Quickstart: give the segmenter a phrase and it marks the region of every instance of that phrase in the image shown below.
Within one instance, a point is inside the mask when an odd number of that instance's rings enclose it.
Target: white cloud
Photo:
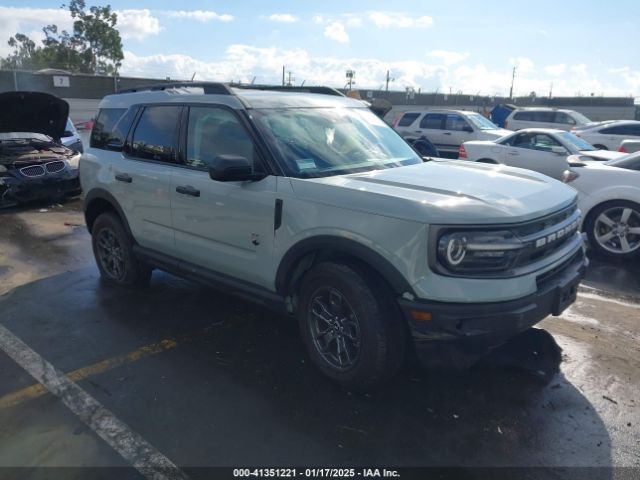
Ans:
[[[430,28],[433,24],[433,17],[427,16],[413,17],[404,13],[392,12],[372,11],[374,12],[369,12],[369,18],[378,28]]]
[[[116,11],[117,15],[117,22],[116,27],[120,33],[123,39],[134,39],[140,41],[145,39],[146,37],[159,34],[161,30],[159,19],[151,14],[150,10],[146,9],[135,10],[132,9]]]
[[[530,58],[526,57],[517,57],[515,58],[510,58],[509,61],[510,64],[516,67],[516,75],[522,75],[526,74],[531,73],[535,70],[535,64]]]
[[[205,23],[206,22],[213,21],[230,22],[235,18],[229,14],[219,14],[213,11],[194,10],[190,11],[178,10],[161,11],[161,13],[167,17],[185,19],[190,19]]]
[[[507,65],[494,70],[481,63],[446,65],[440,62],[433,64],[426,62],[410,60],[387,62],[371,58],[312,57],[303,49],[262,48],[249,45],[234,44],[227,48],[221,60],[216,62],[205,62],[186,55],[164,55],[138,56],[126,50],[121,75],[146,76],[161,78],[189,79],[195,71],[199,80],[250,82],[256,75],[258,83],[280,83],[283,63],[294,74],[298,84],[304,80],[307,85],[327,85],[341,88],[346,84],[345,71],[350,69],[356,72],[356,87],[360,89],[383,89],[386,71],[390,70],[395,80],[389,87],[399,91],[409,86],[423,91],[456,92],[460,91],[472,95],[507,95],[511,82],[511,68]],[[619,74],[596,78],[585,65],[567,65],[565,74],[560,77],[550,77],[543,70],[516,73],[514,92],[515,96],[522,96],[534,91],[540,96],[547,96],[552,81],[554,96],[588,95],[592,93],[624,96],[632,93],[640,97],[640,72],[627,69]]]
[[[441,60],[445,65],[449,66],[454,64],[459,63],[465,60],[469,57],[469,52],[460,52],[441,50],[434,50],[426,54],[430,57],[436,58]]]
[[[545,67],[544,66],[544,70],[548,75],[556,77],[556,76],[560,76],[564,74],[567,68],[566,64],[562,63],[562,64],[549,65]]]
[[[345,29],[344,25],[340,22],[335,22],[330,24],[325,28],[324,33],[326,37],[341,43],[345,43],[349,42],[349,36]]]
[[[276,13],[269,16],[268,19],[275,22],[286,23],[294,23],[298,21],[297,17],[291,14],[287,13]]]

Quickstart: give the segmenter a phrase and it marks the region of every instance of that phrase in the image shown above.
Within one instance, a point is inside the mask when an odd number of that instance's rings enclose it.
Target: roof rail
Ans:
[[[343,93],[331,87],[323,86],[292,86],[249,84],[233,84],[233,83],[228,86],[243,89],[250,89],[270,91],[295,92],[313,93],[337,96],[345,96]]]
[[[217,82],[168,82],[166,83],[149,85],[126,89],[121,90],[117,92],[118,94],[123,93],[132,93],[146,91],[162,91],[167,89],[180,88],[199,87],[203,89],[205,94],[211,94],[234,95],[233,91],[226,84]]]

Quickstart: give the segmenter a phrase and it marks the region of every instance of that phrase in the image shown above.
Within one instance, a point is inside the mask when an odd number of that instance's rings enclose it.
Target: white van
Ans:
[[[504,127],[514,131],[526,128],[547,128],[564,130],[569,131],[577,127],[591,123],[590,119],[578,112],[572,110],[547,108],[543,107],[538,107],[534,108],[522,108],[514,110],[511,113],[505,120]]]

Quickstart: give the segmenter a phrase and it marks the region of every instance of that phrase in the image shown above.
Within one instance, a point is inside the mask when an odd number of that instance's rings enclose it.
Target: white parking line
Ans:
[[[104,407],[94,398],[29,347],[5,327],[0,324],[0,348],[19,365],[54,395],[60,398],[68,408],[145,477],[154,480],[184,480],[188,478],[177,466]]]

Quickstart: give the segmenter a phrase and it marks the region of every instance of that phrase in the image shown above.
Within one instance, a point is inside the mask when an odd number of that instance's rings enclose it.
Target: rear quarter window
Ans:
[[[532,121],[533,119],[533,112],[516,112],[513,117],[514,120],[525,121]]]
[[[105,108],[99,110],[96,121],[95,120],[91,133],[90,144],[91,148],[106,149],[111,134],[116,124],[123,117],[128,110],[124,108]]]

